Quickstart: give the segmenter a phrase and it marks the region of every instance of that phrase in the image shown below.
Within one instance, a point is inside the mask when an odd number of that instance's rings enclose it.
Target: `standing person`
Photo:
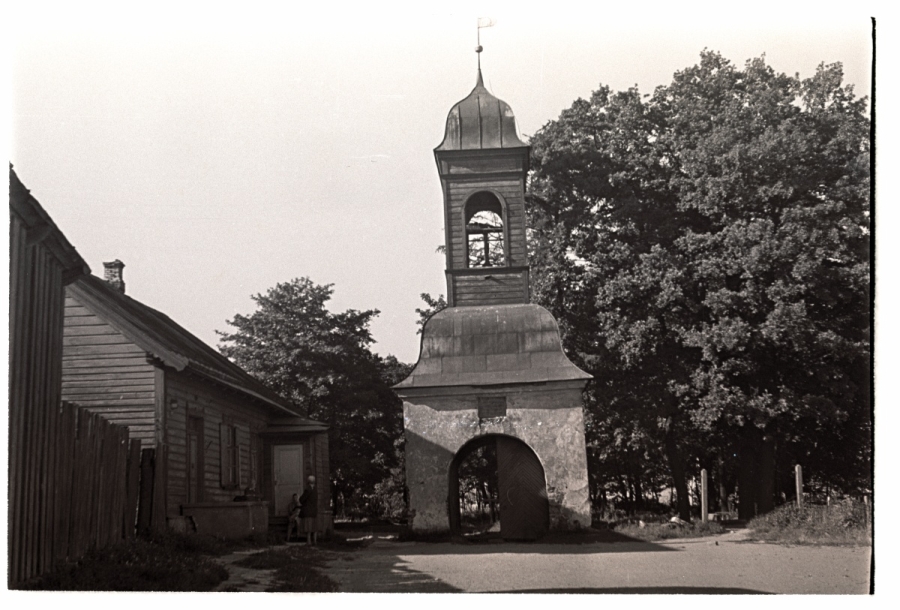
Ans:
[[[297,493],[294,493],[288,507],[288,525],[286,541],[290,541],[291,532],[296,528],[298,539],[301,534],[301,519],[300,521],[301,505]]]
[[[317,544],[317,532],[316,528],[317,512],[317,498],[316,481],[315,476],[310,475],[307,480],[307,486],[300,498],[300,516],[302,520],[303,531],[307,533],[307,544]]]

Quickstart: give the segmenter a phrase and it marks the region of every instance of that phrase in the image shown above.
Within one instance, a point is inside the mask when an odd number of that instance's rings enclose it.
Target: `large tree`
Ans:
[[[233,332],[220,332],[222,353],[300,408],[310,417],[330,425],[329,441],[332,487],[336,509],[343,508],[338,499],[361,498],[372,493],[376,484],[388,477],[397,460],[394,443],[402,431],[401,404],[389,386],[404,378],[409,368],[391,356],[383,358],[371,352],[369,348],[373,341],[369,327],[378,310],[330,312],[326,306],[333,292],[332,285],[316,285],[306,277],[277,285],[265,293],[252,296],[258,309],[250,315],[237,315],[227,323],[234,328]]]
[[[672,83],[644,97],[635,89],[616,93],[602,86],[587,100],[580,99],[535,134],[528,196],[533,295],[559,318],[566,347],[597,379],[590,387],[589,444],[608,446],[618,442],[619,454],[652,458],[653,447],[663,447],[683,517],[688,516],[686,471],[699,463],[724,474],[723,459],[739,456],[743,514],[769,508],[775,492],[774,450],[787,461],[799,461],[815,477],[848,490],[867,485],[870,433],[869,393],[869,136],[868,104],[843,83],[840,64],[823,65],[807,80],[777,73],[759,57],[740,69],[715,52],[703,52],[699,64],[676,73]],[[591,467],[609,474],[623,465],[594,460]]]

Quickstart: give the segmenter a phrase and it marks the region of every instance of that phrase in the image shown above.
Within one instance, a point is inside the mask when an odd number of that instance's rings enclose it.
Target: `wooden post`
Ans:
[[[797,503],[797,508],[802,508],[803,502],[803,487],[802,468],[798,463],[795,467],[795,483]]]
[[[133,540],[135,536],[141,475],[141,441],[133,438],[130,442],[129,452],[127,460],[126,481],[126,493],[125,506],[123,510],[123,535],[126,540]]]
[[[155,450],[151,448],[141,450],[140,473],[140,480],[138,496],[138,524],[137,531],[139,535],[145,535],[150,532],[154,489],[154,472]]]
[[[701,469],[701,523],[708,523],[708,482],[706,469]]]

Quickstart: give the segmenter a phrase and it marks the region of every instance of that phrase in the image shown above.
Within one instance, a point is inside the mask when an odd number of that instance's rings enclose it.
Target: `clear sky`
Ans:
[[[871,33],[868,13],[845,3],[841,12],[790,12],[790,3],[740,3],[745,9],[721,12],[722,3],[637,3],[628,11],[568,7],[565,3],[428,3],[426,7],[320,2],[317,11],[280,3],[154,3],[122,13],[119,3],[78,3],[47,8],[39,2],[20,8],[13,31],[10,159],[19,175],[98,276],[105,260],[123,260],[128,294],[165,313],[212,346],[232,315],[253,311],[250,295],[301,275],[335,287],[331,310],[378,308],[381,312],[372,327],[377,352],[414,363],[419,347],[415,324],[421,292],[444,293],[444,258],[434,250],[443,243],[442,196],[432,151],[442,140],[446,112],[475,86],[476,17],[493,16],[496,26],[482,30],[482,64],[487,88],[511,105],[525,137],[602,83],[619,90],[636,84],[644,94],[670,81],[674,71],[696,64],[702,49],[716,50],[738,64],[764,53],[775,70],[810,77],[820,62],[840,62],[859,94],[870,93]]]

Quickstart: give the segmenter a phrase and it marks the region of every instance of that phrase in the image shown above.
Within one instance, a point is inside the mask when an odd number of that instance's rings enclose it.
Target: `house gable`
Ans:
[[[128,426],[130,438],[140,439],[143,448],[157,446],[157,432],[155,406],[155,367],[149,363],[147,352],[82,304],[67,287],[66,293],[63,338],[62,379],[62,399],[101,414],[110,422]]]

